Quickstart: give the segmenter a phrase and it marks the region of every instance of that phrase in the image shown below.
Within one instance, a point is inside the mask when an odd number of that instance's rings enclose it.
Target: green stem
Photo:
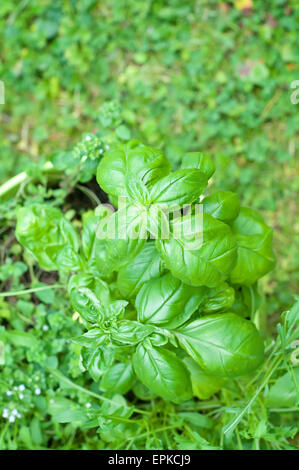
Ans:
[[[270,378],[279,365],[282,361],[283,359],[279,356],[276,361],[274,361],[273,365],[269,372],[266,375],[263,381],[247,404],[239,414],[227,425],[223,428],[223,433],[226,434],[233,431],[240,422],[243,417],[250,408],[256,399],[259,394],[263,389],[268,382]]]
[[[94,192],[88,188],[80,184],[76,184],[77,188],[81,190],[84,194],[86,194],[93,203],[97,206],[101,205],[101,201],[100,200]]]
[[[178,424],[175,425],[162,427],[155,430],[155,433],[160,433],[171,429],[175,429],[180,427],[180,425]],[[148,431],[147,433],[139,434],[138,436],[134,436],[127,439],[127,441],[135,440],[143,438],[149,435]]]
[[[12,291],[4,292],[0,293],[0,297],[6,297],[23,295],[40,291],[57,288],[62,288],[65,286],[57,284],[52,284],[54,285],[51,285],[39,287],[17,291]]]
[[[84,393],[100,400],[103,401],[109,402],[113,404],[115,402],[114,401],[96,393],[86,389],[76,384],[66,377],[57,369],[49,369],[53,376],[59,381],[65,382],[67,384],[72,388],[76,389]],[[143,410],[138,409],[134,407],[134,412],[137,412],[141,414],[145,414],[148,415],[149,413]]]
[[[18,187],[19,187],[23,184],[28,182],[30,179],[29,175],[25,172],[23,172],[10,179],[2,185],[0,187],[0,201],[2,197],[4,199],[10,195],[13,195],[15,191],[16,192]],[[44,164],[43,168],[43,172],[50,175],[51,174],[60,173],[53,165],[52,163],[48,161]]]

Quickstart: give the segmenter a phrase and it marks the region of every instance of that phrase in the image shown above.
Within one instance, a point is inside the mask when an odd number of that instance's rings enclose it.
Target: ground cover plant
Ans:
[[[0,79],[5,83],[6,103],[0,106],[1,118],[0,181],[21,171],[32,162],[47,158],[58,149],[69,150],[79,139],[81,133],[102,129],[106,132],[114,128],[122,139],[133,137],[165,151],[174,166],[178,165],[181,155],[191,150],[208,151],[217,161],[219,189],[237,192],[245,205],[262,211],[269,225],[276,228],[274,243],[278,256],[274,273],[262,281],[267,295],[266,312],[276,322],[282,310],[289,308],[293,300],[292,294],[298,291],[298,228],[294,195],[298,184],[298,171],[296,122],[298,105],[291,104],[291,83],[298,79],[296,67],[298,60],[298,13],[297,2],[292,0],[266,1],[190,1],[182,7],[180,0],[156,1],[152,4],[140,1],[80,0],[73,3],[47,0],[42,3],[38,0],[21,2],[17,9],[11,0],[2,0],[0,11]]]
[[[5,104],[0,106],[0,416],[0,449],[165,449],[279,449],[298,448],[298,306],[298,240],[297,203],[298,171],[296,123],[298,105],[291,103],[291,83],[298,78],[296,67],[298,60],[298,9],[295,1],[227,1],[153,2],[80,0],[76,2],[48,1],[14,2],[3,0],[0,6],[0,79],[5,85]],[[135,138],[156,149],[157,165],[160,157],[165,178],[183,171],[187,180],[162,202],[171,205],[178,196],[184,205],[199,203],[204,209],[209,240],[204,253],[212,258],[213,237],[217,235],[226,240],[225,263],[194,261],[194,254],[181,251],[177,240],[152,240],[118,244],[117,253],[106,240],[95,242],[105,247],[99,260],[94,257],[92,238],[102,212],[95,209],[103,201],[117,208],[117,198],[124,179],[105,178],[101,161],[111,164],[111,151]],[[236,356],[240,336],[234,333],[222,356],[217,348],[207,357],[204,345],[216,331],[201,319],[210,317],[217,326],[217,345],[221,345],[227,314],[235,328],[246,325],[248,337],[248,371]],[[145,229],[150,202],[142,185],[127,175],[128,167],[122,174],[129,182],[129,212]],[[162,380],[154,386],[149,368],[145,371],[138,366],[143,359],[160,360],[162,370],[169,369],[173,387]],[[200,177],[201,198],[194,182],[199,170],[191,173],[196,158],[201,164],[212,161],[205,170],[215,173],[207,179]],[[22,236],[22,223],[14,232],[21,213],[29,224],[37,219],[39,228]],[[184,377],[189,385],[189,397],[173,392],[178,379]],[[93,347],[86,337],[98,333],[98,343],[111,341],[111,348]],[[105,328],[93,311],[100,307],[94,296],[101,301],[100,315],[106,318]],[[161,297],[169,293],[171,301],[160,309]],[[233,265],[234,250],[239,252],[241,263]],[[139,285],[133,272],[146,276]],[[136,326],[136,331],[119,331],[123,327]],[[122,342],[130,332],[132,344]],[[272,227],[275,263],[271,251]],[[153,178],[144,184],[161,184]],[[199,279],[210,285],[193,285]],[[167,368],[175,356],[174,369]],[[232,239],[243,248],[234,248]]]

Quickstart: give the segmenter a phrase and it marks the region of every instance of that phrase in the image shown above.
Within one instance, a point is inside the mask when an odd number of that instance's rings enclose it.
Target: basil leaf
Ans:
[[[227,223],[233,220],[237,217],[240,210],[240,203],[238,195],[232,192],[228,191],[218,191],[210,196],[206,197],[202,200],[203,208],[204,212],[208,213],[217,219]]]
[[[110,274],[114,271],[118,271],[121,267],[125,265],[139,253],[144,246],[147,236],[147,217],[144,211],[137,206],[132,205],[123,207],[102,220],[98,226],[97,233],[97,239],[95,247],[100,249],[95,251],[95,257],[96,265],[102,272],[106,269]]]
[[[113,341],[117,341],[124,344],[135,345],[144,340],[148,336],[154,332],[154,327],[150,325],[144,325],[136,321],[127,320],[123,320],[117,324],[117,326],[111,329],[111,335]]]
[[[235,300],[235,292],[233,288],[226,283],[224,283],[218,287],[213,288],[208,290],[204,304],[201,310],[205,313],[213,313],[219,311],[224,311],[229,309],[233,304]]]
[[[206,371],[217,376],[237,377],[250,373],[260,365],[263,360],[264,349],[262,339],[253,323],[238,316],[232,313],[225,313],[206,316],[182,326],[176,333],[179,343],[194,360]]]
[[[94,381],[98,381],[101,376],[111,367],[114,361],[115,357],[114,351],[111,345],[106,344],[100,348],[83,350],[82,353],[82,361],[83,365],[89,372]]]
[[[101,328],[92,328],[82,335],[73,339],[72,341],[76,344],[78,344],[87,348],[95,348],[95,346],[99,347],[100,346],[107,340],[106,335]]]
[[[157,204],[163,204],[176,205],[189,204],[197,200],[204,190],[207,184],[207,178],[199,169],[181,169],[169,174],[157,182],[153,187],[151,193],[151,202]]]
[[[56,247],[47,248],[47,253],[52,259],[56,258],[57,267],[62,270],[69,272],[76,272],[82,269],[82,263],[79,254],[75,251],[73,247],[68,245],[61,248],[58,251]]]
[[[54,270],[75,271],[81,268],[81,264],[80,259],[77,253],[79,249],[79,241],[77,233],[73,226],[58,209],[52,207],[44,204],[36,204],[19,208],[17,215],[16,237],[21,244],[35,257],[42,268],[46,270]]]
[[[181,167],[183,169],[197,168],[198,169],[203,173],[205,174],[208,179],[214,174],[215,170],[215,166],[213,160],[208,155],[204,154],[201,152],[189,152],[183,157]]]
[[[82,239],[82,250],[87,261],[91,260],[94,255],[95,243],[97,229],[99,224],[101,220],[112,214],[112,209],[106,206],[101,206],[100,210],[97,210],[97,212],[89,211],[83,214],[82,219],[83,225],[81,237]]]
[[[133,361],[134,369],[139,380],[153,393],[165,399],[178,403],[185,401],[191,398],[192,392],[190,377],[188,372],[183,363],[175,353],[163,347],[153,347],[147,344],[142,344],[137,347],[135,354],[134,352]]]
[[[242,207],[239,215],[232,225],[232,229],[237,239],[238,251],[237,263],[232,272],[230,277],[232,283],[249,285],[254,283],[268,272],[274,268],[274,255],[272,249],[272,229],[267,226],[260,215],[255,211],[251,209]]]
[[[133,174],[141,181],[148,186],[154,184],[157,180],[170,172],[170,163],[166,158],[162,151],[144,145],[137,141],[131,141],[126,144],[113,149],[106,154],[100,163],[97,172],[97,180],[102,189],[110,195],[115,196],[127,196],[126,183],[127,174]]]
[[[213,395],[222,389],[226,382],[226,379],[217,377],[207,372],[202,370],[196,362],[192,358],[188,357],[184,359],[184,361],[190,373],[191,377],[192,388],[194,396],[195,396],[202,400],[206,400],[210,399]]]
[[[173,236],[168,240],[157,240],[156,245],[167,267],[173,275],[189,285],[198,286],[216,287],[220,283],[227,279],[236,261],[236,242],[229,226],[215,219],[208,214],[203,214],[203,226],[200,230],[203,241],[200,247],[196,249],[188,249],[190,245],[190,240],[189,236],[179,235],[175,238]],[[182,226],[184,218],[176,224]],[[179,234],[185,231],[179,228],[180,229],[175,232]],[[192,236],[196,236],[195,232]]]
[[[126,394],[130,390],[133,385],[134,381],[134,373],[132,364],[128,363],[118,362],[105,372],[102,378],[100,385],[101,390],[116,393],[122,394]]]
[[[137,296],[136,301],[136,307],[138,314],[138,320],[142,322],[154,324],[158,326],[170,328],[175,328],[187,321],[198,308],[200,304],[204,301],[204,296],[206,292],[206,288],[192,287],[183,284],[179,279],[175,278],[169,273],[159,278],[151,280],[144,284]]]
[[[68,289],[72,306],[82,317],[85,321],[92,322],[97,322],[102,316],[104,307],[109,305],[111,301],[109,287],[104,281],[98,278],[95,278],[89,275],[81,274],[72,275],[68,285]]]
[[[135,296],[145,282],[162,275],[165,270],[163,263],[157,250],[154,242],[147,242],[143,248],[137,256],[119,270],[117,280],[117,286],[122,296],[127,298],[131,298]]]

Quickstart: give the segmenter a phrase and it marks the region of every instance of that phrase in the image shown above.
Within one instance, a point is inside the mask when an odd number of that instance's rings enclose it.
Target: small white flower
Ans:
[[[105,151],[103,149],[100,149],[99,153],[101,154]]]
[[[18,410],[14,408],[11,412],[11,415],[16,416],[18,415]]]
[[[85,407],[86,405],[86,408],[90,408],[91,407],[91,403],[87,402],[89,403],[86,403]]]
[[[42,329],[45,331],[49,330],[49,326],[47,325],[43,325]]]
[[[9,416],[9,410],[6,408],[3,409],[2,417],[4,418],[8,418]]]
[[[85,138],[86,141],[90,141],[91,140],[91,136],[87,135]]]
[[[35,390],[35,394],[38,395],[40,395],[41,391],[40,388],[36,388]]]
[[[111,148],[109,147],[111,146],[107,145],[105,147],[107,150]]]
[[[20,393],[19,395],[19,399],[22,400],[23,400],[24,396],[24,394]]]
[[[50,399],[50,403],[53,404],[54,403],[54,399]]]
[[[21,391],[24,391],[25,389],[24,383],[23,385],[22,383],[19,387],[20,392]]]
[[[22,416],[21,412],[20,414],[19,412],[16,416],[17,418],[21,418]]]
[[[15,386],[13,388],[15,391],[19,389],[17,388],[19,387]]]
[[[7,396],[11,396],[13,392],[9,390],[6,392],[6,393]]]
[[[9,418],[9,422],[13,423],[14,421],[15,423],[15,417],[11,415]]]

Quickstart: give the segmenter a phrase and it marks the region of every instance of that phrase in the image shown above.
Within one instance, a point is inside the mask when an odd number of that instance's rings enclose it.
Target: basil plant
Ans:
[[[60,210],[47,204],[36,204],[19,208],[16,235],[20,243],[33,255],[44,270],[57,270],[66,286],[71,305],[86,327],[86,333],[74,340],[81,348],[81,364],[91,375],[103,392],[124,394],[131,390],[140,399],[157,396],[178,403],[195,396],[201,399],[207,399],[223,387],[226,381],[251,373],[262,363],[264,352],[263,341],[253,321],[259,301],[257,281],[273,268],[272,231],[255,210],[240,206],[238,195],[228,191],[218,191],[205,196],[209,181],[215,170],[213,161],[203,153],[193,152],[184,155],[180,169],[172,172],[170,163],[162,151],[144,145],[138,141],[131,141],[107,151],[97,167],[97,180],[101,190],[107,194],[110,202],[83,213],[81,221],[70,222]]]

